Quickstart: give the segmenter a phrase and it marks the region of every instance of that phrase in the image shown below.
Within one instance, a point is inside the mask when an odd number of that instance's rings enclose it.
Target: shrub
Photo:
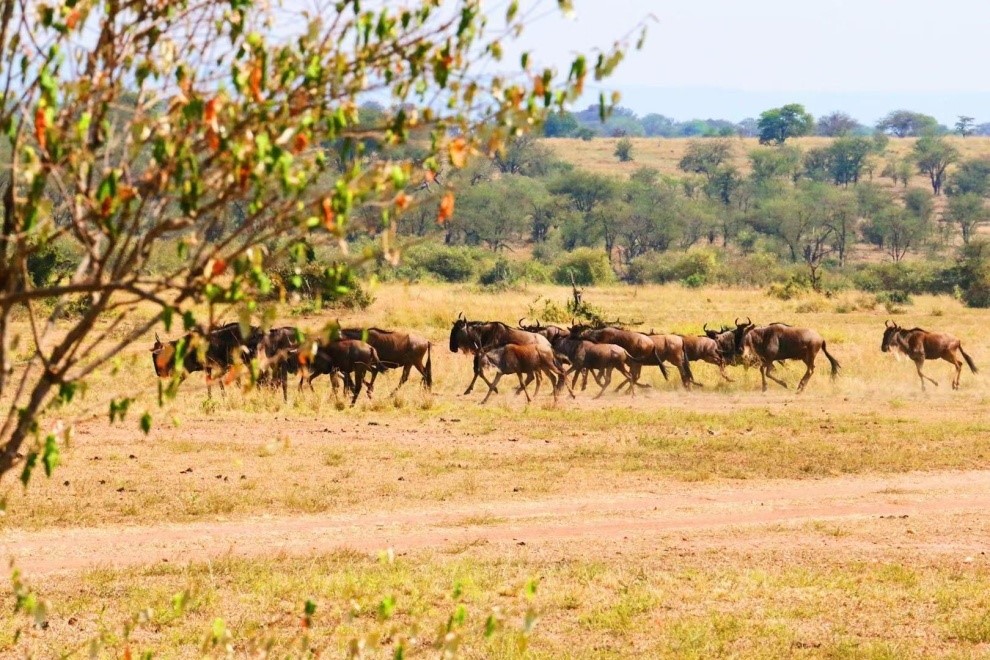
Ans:
[[[445,282],[466,282],[474,278],[482,258],[477,249],[431,244],[412,247],[404,254],[398,267],[382,268],[383,279],[399,279],[416,280],[428,275]]]
[[[990,241],[983,240],[971,242],[963,248],[960,261],[959,272],[959,284],[964,302],[971,307],[985,308],[990,307]]]
[[[579,285],[601,285],[615,282],[616,278],[606,253],[602,250],[590,248],[580,248],[564,255],[557,261],[552,278],[556,283],[565,285],[571,284],[572,280]]]
[[[811,291],[810,283],[804,278],[797,276],[793,276],[785,282],[781,283],[772,283],[767,290],[767,295],[774,298],[785,301],[800,297]]]
[[[629,162],[633,160],[633,142],[627,137],[623,137],[617,142],[614,154],[620,162]]]
[[[928,293],[945,293],[943,280],[944,275],[938,266],[929,262],[903,262],[866,265],[854,275],[854,282],[857,288],[874,293],[889,292],[898,292],[904,295]]]
[[[79,260],[66,241],[53,240],[45,243],[36,250],[32,251],[27,258],[27,270],[35,287],[44,287],[55,283],[64,278],[71,277]]]
[[[287,293],[307,301],[303,308],[315,311],[322,307],[356,309],[364,309],[374,303],[374,297],[364,287],[358,275],[351,269],[340,268],[335,264],[328,267],[312,262],[301,266],[283,263],[270,268],[267,272],[272,284],[271,291],[266,295],[258,296],[262,299],[284,298]]]
[[[680,282],[691,288],[714,282],[718,271],[719,255],[717,251],[709,249],[694,249],[681,253],[652,253],[633,260],[626,276],[633,283],[657,283]]]

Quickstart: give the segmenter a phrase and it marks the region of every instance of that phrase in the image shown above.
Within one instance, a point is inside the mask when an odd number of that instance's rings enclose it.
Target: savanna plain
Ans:
[[[803,395],[792,390],[804,369],[790,363],[779,371],[792,388],[761,392],[757,370],[730,367],[731,383],[721,381],[714,366],[694,363],[694,376],[703,386],[689,392],[646,367],[647,390],[592,399],[592,389],[553,402],[545,388],[530,404],[506,386],[483,407],[484,385],[465,396],[472,360],[447,349],[448,332],[459,312],[478,320],[536,318],[549,300],[563,306],[570,289],[541,285],[490,293],[473,286],[388,284],[374,288],[375,302],[363,312],[296,315],[282,306],[279,322],[314,329],[331,320],[418,331],[432,339],[433,393],[422,391],[416,374],[394,395],[399,373],[389,372],[353,409],[334,401],[326,378],[315,380],[316,392],[290,390],[288,403],[271,391],[212,390],[194,374],[161,409],[146,338],[45,424],[80,420],[53,476],[35,475],[27,489],[12,479],[2,484],[7,513],[0,520],[0,548],[50,606],[47,626],[28,626],[7,614],[0,621],[0,655],[48,657],[85,650],[89,639],[100,636],[110,657],[148,651],[164,657],[254,653],[248,638],[282,645],[304,634],[331,658],[362,647],[370,656],[433,655],[439,639],[470,657],[783,657],[984,657],[990,654],[990,392],[985,376],[964,371],[960,390],[950,390],[950,365],[930,362],[925,371],[941,383],[922,394],[913,363],[879,351],[885,320],[954,333],[978,366],[990,369],[987,311],[968,309],[952,298],[918,296],[894,314],[854,291],[808,300],[780,301],[757,290],[621,286],[585,290],[585,299],[615,317],[661,331],[690,334],[746,316],[758,323],[782,321],[819,330],[843,368],[833,383],[824,358]],[[137,397],[123,422],[108,423],[105,401],[125,395]],[[155,417],[150,434],[137,429],[144,409]],[[184,611],[177,614],[173,596],[187,591]]]

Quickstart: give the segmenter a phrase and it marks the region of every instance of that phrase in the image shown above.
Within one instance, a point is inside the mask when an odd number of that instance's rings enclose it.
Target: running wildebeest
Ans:
[[[978,370],[970,356],[962,348],[960,340],[950,334],[925,331],[921,328],[905,329],[887,319],[881,346],[882,352],[888,352],[892,349],[899,351],[907,356],[915,363],[923,391],[925,391],[925,379],[937,386],[937,382],[923,373],[922,369],[925,361],[941,359],[951,363],[955,368],[955,374],[952,383],[952,389],[958,389],[963,362],[958,358],[956,352],[962,355],[974,375]]]
[[[734,382],[728,376],[725,371],[725,361],[715,340],[706,335],[696,336],[681,335],[684,345],[684,351],[688,362],[695,361],[702,361],[717,366],[721,377],[728,382]]]
[[[312,381],[317,377],[324,374],[330,375],[334,393],[336,397],[336,382],[332,379],[335,373],[344,374],[345,386],[349,386],[352,392],[351,407],[355,404],[362,388],[365,384],[364,378],[367,373],[376,371],[381,367],[376,349],[361,340],[340,339],[319,344],[312,356],[308,358],[308,383],[313,390]],[[371,397],[371,388],[369,384],[367,394]]]
[[[519,320],[518,328],[522,330],[542,335],[546,338],[553,344],[555,338],[561,336],[565,337],[569,335],[569,330],[560,326],[552,325],[541,325],[538,320],[534,325],[525,325],[523,322],[525,318]]]
[[[280,387],[283,392],[283,398],[287,403],[288,375],[299,372],[299,342],[301,334],[296,327],[273,328],[263,335],[256,348],[256,355],[258,370],[258,383],[267,383],[274,387]]]
[[[548,339],[541,335],[510,327],[504,323],[496,321],[488,322],[470,321],[461,313],[453,324],[450,335],[449,346],[451,352],[463,352],[477,355],[495,348],[509,344],[526,345],[533,345],[550,354],[553,361],[553,349]],[[470,394],[476,381],[480,377],[491,386],[479,368],[477,359],[475,362],[474,375],[464,394]],[[551,383],[556,387],[556,380],[551,377]],[[557,363],[558,370],[563,372],[562,366]]]
[[[669,362],[676,367],[681,375],[682,386],[689,391],[694,380],[687,357],[683,337],[679,335],[655,333],[652,329],[647,335],[655,345],[657,358],[661,363]]]
[[[431,344],[425,337],[412,333],[384,330],[372,327],[367,329],[355,328],[341,329],[340,335],[345,338],[365,341],[377,351],[381,371],[402,367],[402,374],[393,394],[408,380],[412,368],[416,368],[422,377],[422,384],[428,390],[432,390],[432,377]],[[372,388],[379,372],[378,370],[372,375],[371,384]]]
[[[526,396],[527,402],[531,400],[525,385],[540,373],[547,375],[553,385],[552,390],[554,401],[558,400],[558,393],[562,386],[566,386],[566,379],[564,373],[553,357],[553,353],[533,344],[521,345],[511,343],[479,354],[476,367],[479,372],[490,365],[498,371],[492,383],[488,383],[489,389],[481,404],[486,402],[493,392],[497,391],[497,384],[504,374],[517,374],[520,387]],[[524,383],[523,375],[530,377]],[[539,386],[539,379],[537,379],[537,390]]]
[[[639,382],[642,366],[647,365],[658,366],[666,380],[668,376],[667,371],[652,339],[643,333],[612,327],[595,328],[587,325],[575,325],[570,328],[570,337],[574,339],[583,339],[600,344],[612,344],[617,345],[625,349],[634,360],[629,365],[631,387],[649,387]]]
[[[714,341],[720,356],[724,364],[729,365],[736,365],[740,364],[740,357],[736,351],[736,338],[734,330],[723,325],[720,330],[708,329],[706,323],[705,328],[705,335]]]
[[[618,370],[624,377],[623,383],[632,383],[632,375],[627,365],[633,358],[623,347],[612,344],[598,344],[582,339],[573,339],[567,336],[557,335],[553,341],[554,350],[567,356],[572,365],[569,371],[565,373],[565,377],[573,372],[575,377],[570,387],[576,387],[578,378],[583,372],[582,391],[586,388],[589,370],[602,389],[595,397],[596,399],[602,396],[611,382],[613,370]],[[629,391],[631,395],[635,395],[635,387],[630,386]]]
[[[795,359],[803,361],[806,366],[806,372],[798,384],[797,391],[801,393],[814,372],[816,358],[819,351],[823,351],[831,366],[831,375],[833,379],[838,375],[840,365],[827,350],[826,343],[819,333],[811,329],[794,327],[779,323],[758,327],[750,323],[738,333],[737,351],[746,359],[753,359],[759,361],[763,392],[767,390],[767,377],[786,388],[786,383],[771,374],[774,368],[774,362]]]
[[[177,358],[181,354],[182,377],[192,372],[205,371],[208,379],[208,397],[211,393],[209,384],[216,372],[220,374],[220,389],[224,393],[224,381],[222,377],[235,366],[246,366],[255,352],[264,335],[258,327],[248,326],[246,338],[242,333],[241,325],[237,322],[231,322],[205,333],[201,331],[188,333],[180,339],[162,342],[156,333],[155,342],[151,350],[156,375],[162,378],[170,378],[178,365]]]

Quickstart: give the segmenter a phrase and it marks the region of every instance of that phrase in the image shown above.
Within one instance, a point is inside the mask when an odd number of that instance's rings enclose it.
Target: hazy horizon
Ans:
[[[815,4],[778,0],[757,0],[746,4],[733,0],[697,0],[691,3],[659,3],[654,0],[574,0],[575,17],[567,20],[551,9],[557,2],[538,4],[541,10],[524,33],[520,45],[511,50],[532,49],[536,61],[557,66],[562,72],[575,53],[609,46],[652,13],[647,40],[642,51],[631,51],[612,77],[588,89],[587,102],[595,102],[599,91],[619,90],[622,104],[641,115],[654,112],[681,120],[712,117],[737,121],[786,102],[803,103],[816,117],[839,109],[870,125],[889,111],[902,108],[928,113],[950,126],[960,114],[975,117],[978,122],[990,122],[990,77],[978,74],[976,67],[990,59],[990,42],[984,34],[990,22],[990,4],[968,0],[946,0],[937,6],[918,0],[904,0],[894,3],[883,0],[821,0]]]

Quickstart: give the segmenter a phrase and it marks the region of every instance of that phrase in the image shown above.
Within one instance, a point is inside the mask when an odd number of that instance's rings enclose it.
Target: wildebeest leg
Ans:
[[[621,374],[622,374],[626,382],[631,382],[632,376],[626,364],[620,364],[616,367]],[[629,392],[631,396],[635,396],[635,387],[631,386],[629,388]]]
[[[952,364],[955,368],[955,375],[952,382],[952,389],[956,390],[959,389],[959,385],[962,367],[962,363],[956,356],[954,352],[951,352],[942,358],[944,359]]]
[[[608,386],[611,382],[612,378],[612,368],[611,367],[604,369],[604,375],[603,379],[604,381],[599,392],[594,398],[597,399],[601,397],[604,393]]]
[[[813,357],[805,362],[807,368],[806,372],[800,381],[797,388],[798,393],[802,392],[813,374],[815,369],[815,362]]]
[[[716,361],[712,363],[718,366],[721,377],[725,379],[728,382],[734,382],[727,374],[725,368],[725,361]]]
[[[501,378],[503,374],[500,372],[496,374],[496,375],[493,381],[489,383],[486,379],[485,381],[489,386],[488,392],[482,401],[482,404],[486,403],[489,398],[493,392],[497,392],[497,384]]]
[[[516,373],[519,382],[519,386],[522,391],[526,397],[527,403],[530,403],[531,401],[526,385],[523,380],[522,373]],[[534,393],[534,397],[538,391],[541,380],[538,374],[535,379],[537,384]],[[527,374],[531,377],[527,379],[527,382],[532,379],[533,374]]]
[[[413,365],[408,364],[403,367],[401,376],[397,387],[393,390],[392,394],[396,393],[408,379]],[[423,373],[421,369],[420,371],[421,375]],[[418,364],[416,369],[419,369]]]
[[[765,376],[763,380],[763,391],[767,390],[766,382],[766,378],[769,378],[786,389],[788,386],[784,381],[773,376],[771,372],[774,370],[773,361],[762,364],[761,371]]]
[[[937,381],[925,375],[922,370],[925,360],[926,359],[922,356],[912,358],[916,365],[917,372],[921,380],[922,390],[925,391],[925,382],[926,378],[930,382],[937,387],[938,385]]]

